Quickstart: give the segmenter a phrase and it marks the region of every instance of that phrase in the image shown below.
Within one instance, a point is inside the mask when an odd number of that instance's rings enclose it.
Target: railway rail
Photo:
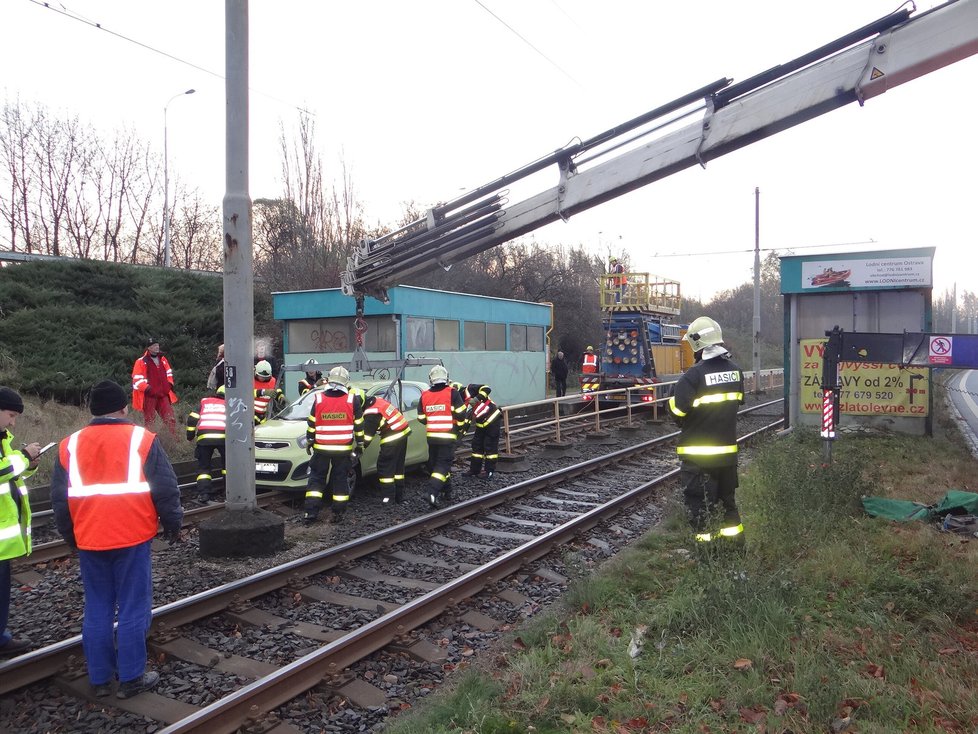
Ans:
[[[365,707],[386,701],[383,692],[368,678],[351,678],[345,671],[373,653],[439,666],[449,665],[439,645],[423,633],[424,626],[449,610],[469,609],[458,618],[479,619],[477,596],[525,568],[545,583],[563,575],[552,570],[556,562],[542,560],[556,549],[566,549],[587,530],[615,521],[628,508],[646,500],[678,472],[671,444],[678,434],[672,432],[536,476],[199,593],[163,605],[154,610],[151,647],[160,659],[196,664],[223,675],[222,689],[227,693],[216,700],[191,703],[187,689],[144,694],[124,701],[93,698],[80,665],[80,636],[73,636],[0,665],[0,694],[52,679],[78,700],[109,706],[168,725],[165,731],[234,731],[243,726],[261,726],[263,731],[302,731],[281,721],[294,717],[282,707],[304,692],[327,686],[333,699]],[[255,660],[201,643],[201,630],[216,615],[220,626],[235,625],[245,630],[284,630],[303,640],[308,652],[284,661],[273,655]],[[752,407],[740,423],[754,426],[742,441],[778,426],[782,421],[751,417],[774,403]],[[327,604],[332,625],[302,618],[306,609]],[[645,527],[655,509],[640,510],[639,525]]]

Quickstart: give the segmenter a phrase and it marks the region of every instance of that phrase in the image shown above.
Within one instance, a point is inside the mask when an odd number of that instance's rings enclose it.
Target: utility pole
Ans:
[[[754,381],[753,390],[754,394],[760,394],[760,331],[761,327],[760,316],[760,272],[759,227],[759,187],[755,187],[755,238],[754,261],[753,320],[753,361]]]

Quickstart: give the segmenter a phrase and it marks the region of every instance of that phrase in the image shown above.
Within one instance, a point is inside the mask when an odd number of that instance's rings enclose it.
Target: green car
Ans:
[[[325,385],[307,393],[255,429],[256,488],[263,489],[305,491],[310,457],[306,452],[307,440],[306,436],[307,420],[316,397],[325,389]],[[417,421],[417,410],[421,394],[428,386],[422,382],[402,381],[353,381],[351,387],[362,389],[367,396],[379,395],[398,407],[408,420],[411,430],[406,458],[406,468],[426,463],[428,457],[425,427]],[[358,480],[375,474],[380,442],[376,437],[360,457],[355,469]]]

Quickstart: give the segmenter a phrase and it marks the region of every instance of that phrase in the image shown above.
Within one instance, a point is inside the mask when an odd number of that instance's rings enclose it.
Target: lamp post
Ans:
[[[167,110],[170,103],[181,96],[188,95],[195,93],[195,89],[192,88],[171,97],[164,106],[164,211],[163,216],[164,238],[164,267],[169,269],[171,260],[170,255],[170,242],[169,227],[170,221],[168,192],[169,188],[168,181],[168,159]]]

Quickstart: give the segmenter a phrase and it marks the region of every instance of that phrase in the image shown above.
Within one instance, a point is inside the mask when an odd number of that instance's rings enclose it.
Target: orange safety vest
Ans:
[[[407,420],[398,408],[381,397],[376,397],[372,406],[364,410],[364,416],[372,414],[378,414],[382,417],[376,431],[381,437],[381,444],[398,440],[410,433],[410,429]]]
[[[627,278],[624,273],[624,268],[622,264],[618,264],[613,267],[612,271],[616,276],[612,279],[615,286],[621,286],[627,284]]]
[[[132,382],[133,396],[132,401],[134,410],[143,410],[145,393],[149,383],[146,371],[146,365],[144,358],[148,355],[148,351],[135,361],[132,373]],[[165,356],[160,355],[160,363],[165,371],[166,377],[171,387],[168,397],[171,404],[178,402],[178,398],[172,388],[174,383],[173,372],[171,367]]]
[[[68,476],[67,499],[77,545],[82,550],[102,551],[134,546],[154,538],[158,525],[158,516],[143,469],[155,437],[154,433],[129,423],[90,425],[62,440],[59,446],[60,461]]]
[[[422,393],[419,406],[419,413],[424,415],[427,434],[428,438],[438,438],[454,441],[458,438],[455,432],[456,423],[453,410],[452,399],[454,388],[434,392],[427,390]]]
[[[206,397],[201,400],[200,415],[196,425],[196,441],[213,439],[226,440],[226,404],[224,398],[216,397]]]
[[[260,418],[265,416],[269,406],[275,394],[276,382],[276,378],[272,377],[267,381],[260,381],[256,376],[253,381],[253,386],[255,391],[254,404],[254,411],[256,416]]]
[[[598,373],[598,358],[596,354],[592,353],[585,353],[583,360],[582,372],[586,374]]]
[[[314,410],[315,450],[337,454],[352,453],[354,446],[354,430],[355,422],[353,393],[332,397],[324,392],[317,396]]]

